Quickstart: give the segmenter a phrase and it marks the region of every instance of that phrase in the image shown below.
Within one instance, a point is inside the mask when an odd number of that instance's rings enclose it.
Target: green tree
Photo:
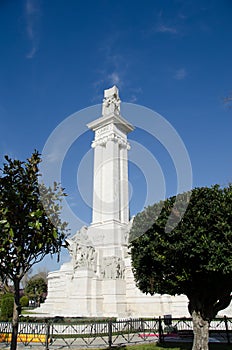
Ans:
[[[12,319],[14,304],[14,295],[10,293],[7,293],[3,295],[1,299],[1,320],[6,321],[8,321]]]
[[[47,187],[38,183],[40,156],[36,150],[27,161],[13,160],[6,156],[6,161],[0,171],[0,264],[0,277],[3,281],[9,279],[13,282],[14,288],[14,309],[12,323],[12,335],[11,350],[15,350],[17,346],[18,323],[20,312],[20,293],[19,295],[20,282],[25,274],[30,270],[33,265],[39,262],[48,254],[60,253],[61,247],[67,235],[67,224],[62,222],[60,218],[61,200],[64,195],[63,190],[55,182],[53,187]]]
[[[20,300],[20,304],[22,308],[24,307],[28,307],[29,303],[29,299],[28,296],[25,295],[21,297]]]
[[[208,349],[208,333],[210,321],[217,315],[218,311],[228,306],[231,300],[232,282],[232,184],[222,189],[218,184],[210,188],[196,188],[191,192],[181,194],[149,207],[135,217],[130,234],[132,264],[135,278],[137,285],[142,292],[153,295],[154,293],[176,295],[185,294],[189,300],[189,311],[193,320],[194,341],[193,349],[198,350]],[[186,204],[189,200],[189,204],[184,214]],[[174,209],[175,200],[176,204]]]
[[[47,284],[43,277],[39,277],[37,278],[33,278],[29,280],[25,288],[24,292],[29,298],[34,300],[37,304],[39,304],[43,301],[44,295],[47,291]]]

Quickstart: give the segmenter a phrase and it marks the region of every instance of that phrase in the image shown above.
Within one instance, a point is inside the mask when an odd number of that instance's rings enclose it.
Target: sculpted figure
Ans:
[[[108,114],[113,113],[120,114],[120,102],[118,90],[116,86],[113,86],[111,89],[105,90],[105,94],[104,96],[102,108],[102,112],[103,116]]]
[[[89,239],[87,234],[88,228],[84,225],[72,238],[68,239],[66,239],[67,247],[72,258],[73,265],[74,271],[78,268],[81,267],[86,267],[92,269],[95,273],[96,271],[96,262],[97,254],[93,246],[91,241]]]
[[[121,258],[113,256],[114,257],[106,257],[103,259],[103,263],[101,271],[102,278],[109,279],[123,279],[124,277],[124,271],[125,269],[124,264]]]

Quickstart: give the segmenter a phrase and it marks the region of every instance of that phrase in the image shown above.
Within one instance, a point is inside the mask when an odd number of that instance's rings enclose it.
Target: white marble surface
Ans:
[[[135,284],[131,267],[130,257],[128,253],[128,233],[131,224],[128,218],[129,213],[128,200],[128,161],[127,154],[130,147],[126,135],[133,130],[133,126],[120,116],[120,101],[117,86],[110,89],[105,90],[101,117],[87,125],[95,134],[92,146],[94,150],[94,169],[93,180],[94,186],[92,224],[88,227],[84,227],[71,238],[67,240],[71,259],[69,263],[63,264],[59,271],[49,273],[48,280],[48,295],[46,301],[36,311],[54,316],[125,317],[156,317],[170,314],[174,317],[189,316],[187,308],[187,298],[183,296],[172,297],[168,295],[162,295],[148,296],[141,293]]]

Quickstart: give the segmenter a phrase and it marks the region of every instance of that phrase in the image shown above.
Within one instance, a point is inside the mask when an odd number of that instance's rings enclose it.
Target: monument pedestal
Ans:
[[[84,269],[80,269],[74,272],[72,283],[72,289],[70,292],[69,297],[67,303],[67,310],[72,313],[74,308],[78,317],[86,317],[86,313],[91,317],[99,317],[102,313],[102,308],[103,298],[101,295],[101,282],[95,275],[92,270]]]
[[[104,312],[105,316],[110,317],[124,317],[126,313],[126,309],[127,305],[126,304],[125,281],[123,280],[106,280],[103,282],[104,298]]]

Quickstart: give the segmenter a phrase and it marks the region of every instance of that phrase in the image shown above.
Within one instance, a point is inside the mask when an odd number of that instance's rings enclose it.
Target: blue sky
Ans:
[[[41,153],[49,136],[58,125],[70,115],[87,107],[101,103],[103,96],[103,90],[115,84],[119,87],[121,100],[147,107],[163,116],[177,131],[184,143],[191,161],[193,174],[193,186],[209,186],[216,183],[224,185],[231,181],[231,153],[232,109],[223,103],[223,98],[232,93],[232,48],[231,44],[232,28],[232,4],[231,0],[211,1],[190,1],[186,0],[160,1],[125,1],[31,0],[13,1],[1,0],[0,5],[0,114],[1,121],[0,136],[0,159],[2,164],[4,154],[24,160],[37,148]],[[76,184],[77,168],[79,163],[89,150],[93,135],[87,129],[85,133],[75,142],[67,153],[62,167],[62,182],[69,196],[69,202],[75,212],[87,223],[91,221],[91,208],[80,198]],[[166,184],[166,196],[176,194],[176,174],[163,146],[156,140],[150,140],[148,135],[137,128],[130,136],[130,140],[138,142],[153,153],[162,168]],[[129,171],[133,192],[131,203],[131,215],[141,210],[144,202],[145,177],[140,168],[131,163]],[[87,172],[88,185],[91,181],[91,165]],[[54,261],[49,267],[56,268]],[[91,195],[86,194],[89,202]]]

